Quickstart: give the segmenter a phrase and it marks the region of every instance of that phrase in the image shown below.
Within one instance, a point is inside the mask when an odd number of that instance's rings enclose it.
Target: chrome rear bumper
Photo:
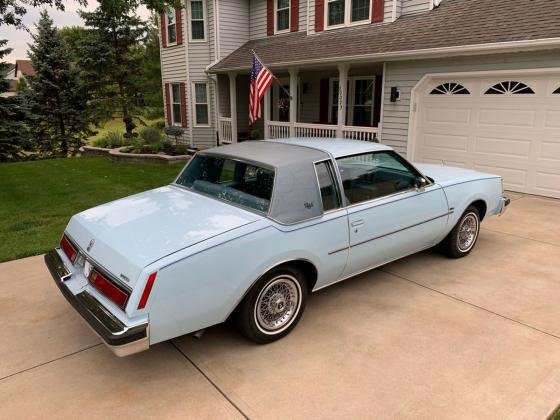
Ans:
[[[131,327],[126,325],[101,304],[95,297],[86,291],[81,292],[75,295],[71,292],[65,283],[72,275],[55,248],[44,255],[45,262],[56,284],[66,299],[87,322],[92,329],[100,336],[107,346],[118,356],[125,356],[145,350],[149,349],[149,330],[148,323],[145,323]]]

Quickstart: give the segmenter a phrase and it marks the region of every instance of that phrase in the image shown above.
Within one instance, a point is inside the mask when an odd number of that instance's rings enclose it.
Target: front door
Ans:
[[[348,276],[385,263],[435,245],[441,238],[446,228],[449,211],[445,195],[441,187],[432,183],[420,189],[416,188],[418,180],[421,176],[412,166],[391,150],[339,158],[337,161],[343,184],[345,198],[348,205],[348,219],[350,234],[350,246],[347,265],[342,276]]]

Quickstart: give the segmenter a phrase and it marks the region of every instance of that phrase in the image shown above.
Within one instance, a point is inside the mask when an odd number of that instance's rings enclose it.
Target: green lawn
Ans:
[[[87,208],[138,192],[167,184],[181,171],[182,165],[129,164],[113,163],[107,158],[87,158],[83,157],[29,162],[0,164],[0,262],[42,253],[56,245],[65,226],[72,215]]]

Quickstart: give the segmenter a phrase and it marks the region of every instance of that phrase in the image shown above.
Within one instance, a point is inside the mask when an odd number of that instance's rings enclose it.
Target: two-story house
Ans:
[[[560,9],[560,1],[533,0],[187,0],[185,6],[161,15],[161,61],[167,123],[185,127],[184,141],[198,148],[240,141],[256,134],[262,138],[299,137],[338,137],[382,141],[413,160],[469,167],[502,175],[506,189],[560,198]],[[248,123],[248,93],[252,49],[278,78],[263,100],[263,117],[252,129]]]

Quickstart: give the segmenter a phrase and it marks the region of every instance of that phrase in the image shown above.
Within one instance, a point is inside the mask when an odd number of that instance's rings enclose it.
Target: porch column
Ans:
[[[270,95],[272,87],[271,85],[266,91],[263,99],[264,101],[264,133],[263,138],[266,139],[264,140],[269,139],[269,124],[271,115],[270,110],[271,112],[270,105]]]
[[[293,69],[289,69],[290,83],[289,87],[290,99],[289,115],[290,119],[290,137],[296,137],[295,123],[297,122],[298,101],[298,69],[291,68]]]
[[[343,127],[345,123],[347,109],[346,105],[347,97],[347,87],[349,64],[339,64],[338,68],[339,72],[339,82],[338,103],[337,126],[337,137],[342,138],[343,136]]]
[[[236,78],[237,74],[233,73],[228,73],[230,85],[230,108],[232,139],[232,143],[237,143],[237,134],[238,136],[237,127],[237,111],[236,88]]]

